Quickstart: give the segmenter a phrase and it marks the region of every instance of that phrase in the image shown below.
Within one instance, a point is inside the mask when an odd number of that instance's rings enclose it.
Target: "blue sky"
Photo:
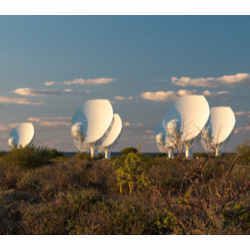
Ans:
[[[1,150],[6,150],[8,134],[17,123],[29,120],[33,122],[37,130],[36,143],[67,151],[75,150],[70,135],[70,120],[76,108],[87,100],[94,98],[107,98],[112,101],[115,112],[119,113],[125,125],[122,137],[114,150],[119,150],[125,146],[142,144],[142,151],[156,151],[153,135],[153,131],[162,120],[170,102],[184,94],[204,94],[211,106],[231,106],[236,113],[237,124],[231,139],[225,147],[226,151],[234,150],[235,146],[250,138],[250,100],[250,67],[250,34],[248,30],[250,23],[250,16],[0,16],[1,39],[0,44],[0,110],[1,114],[0,129]]]

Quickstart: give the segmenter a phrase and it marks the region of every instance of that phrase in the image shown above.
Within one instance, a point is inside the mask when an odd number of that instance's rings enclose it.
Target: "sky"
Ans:
[[[7,140],[11,129],[21,122],[29,121],[34,123],[36,131],[35,144],[54,148],[64,151],[76,151],[70,133],[71,119],[76,109],[87,100],[98,98],[108,98],[112,103],[114,112],[119,113],[124,124],[122,135],[113,150],[118,151],[128,146],[140,146],[143,152],[157,152],[154,136],[154,132],[164,117],[171,103],[179,97],[188,94],[201,94],[205,96],[210,106],[231,106],[236,115],[236,125],[230,139],[224,147],[224,151],[234,151],[238,144],[245,142],[250,136],[250,34],[248,30],[250,23],[250,16],[147,16],[68,16],[0,16],[0,28],[1,32],[0,47],[0,150],[8,150]]]

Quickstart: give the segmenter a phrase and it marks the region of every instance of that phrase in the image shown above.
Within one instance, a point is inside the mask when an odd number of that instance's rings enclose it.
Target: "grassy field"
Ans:
[[[68,158],[54,150],[34,148],[15,149],[7,153],[2,153],[0,157],[0,234],[250,234],[250,147],[248,143],[239,147],[236,154],[228,154],[216,158],[203,154],[197,154],[193,160],[185,160],[180,156],[173,160],[168,160],[166,156],[161,154],[147,155],[138,152],[134,149],[125,149],[120,155],[108,160],[101,158],[91,159],[85,154],[77,154]]]

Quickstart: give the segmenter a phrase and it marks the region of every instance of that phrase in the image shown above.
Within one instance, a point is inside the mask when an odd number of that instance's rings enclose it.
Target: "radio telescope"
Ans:
[[[173,119],[167,122],[164,119],[163,124],[163,126],[165,130],[166,136],[166,145],[170,148],[172,152],[179,153],[181,153],[183,150],[183,143],[181,137],[182,134],[181,131],[180,121],[177,119]]]
[[[205,150],[209,152],[215,152],[215,156],[218,156],[223,143],[228,139],[234,127],[236,122],[234,113],[230,106],[221,106],[219,107],[214,107],[211,109],[210,118],[208,126],[204,128],[202,132],[201,143]]]
[[[178,153],[182,152],[185,147],[185,154],[186,158],[192,158],[191,148],[194,138],[198,136],[205,125],[209,117],[209,106],[204,96],[200,95],[184,95],[186,96],[179,97],[174,104],[173,108],[167,113],[163,122],[163,126],[166,131],[166,137],[170,140],[172,145]]]
[[[171,139],[167,134],[167,133],[161,125],[157,132],[156,131],[155,139],[156,141],[156,145],[158,149],[161,153],[168,153],[168,158],[171,159],[174,157],[174,145]]]
[[[80,152],[89,150],[88,149],[88,145],[84,144],[84,134],[83,130],[84,130],[83,126],[81,122],[76,122],[76,123],[72,125],[71,130],[71,134],[73,138],[74,145],[76,146],[79,151]]]
[[[83,106],[78,109],[75,114],[72,118],[72,126],[75,126],[73,130],[74,130],[72,135],[77,135],[78,139],[81,143],[85,147],[89,148],[91,157],[92,158],[94,157],[96,146],[98,145],[98,141],[102,138],[110,126],[112,122],[113,118],[113,109],[111,103],[106,99],[93,99],[95,100],[90,100],[86,102]],[[78,122],[81,123],[78,125],[74,125]]]
[[[8,145],[12,148],[19,148],[28,146],[32,141],[34,137],[35,133],[34,127],[32,123],[28,122],[24,122],[26,123],[21,123],[11,131],[8,141]]]
[[[109,128],[102,139],[100,141],[98,149],[102,152],[104,151],[105,157],[106,159],[110,159],[110,154],[109,149],[117,140],[122,130],[122,121],[119,115],[115,113],[113,116],[113,120]]]
[[[88,151],[89,147],[84,142],[84,138],[86,137],[87,125],[87,120],[83,112],[82,113],[82,108],[78,108],[72,118],[72,121],[71,134],[73,138],[74,145],[76,146],[79,151],[79,152]]]
[[[166,153],[165,144],[165,136],[163,132],[158,132],[158,134],[157,132],[155,136],[156,144],[156,145],[160,153]]]

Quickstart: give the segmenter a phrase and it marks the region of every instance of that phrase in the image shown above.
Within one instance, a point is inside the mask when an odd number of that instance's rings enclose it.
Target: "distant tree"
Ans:
[[[132,147],[128,147],[124,148],[121,152],[122,155],[126,155],[130,153],[138,153],[138,150],[136,148]]]

